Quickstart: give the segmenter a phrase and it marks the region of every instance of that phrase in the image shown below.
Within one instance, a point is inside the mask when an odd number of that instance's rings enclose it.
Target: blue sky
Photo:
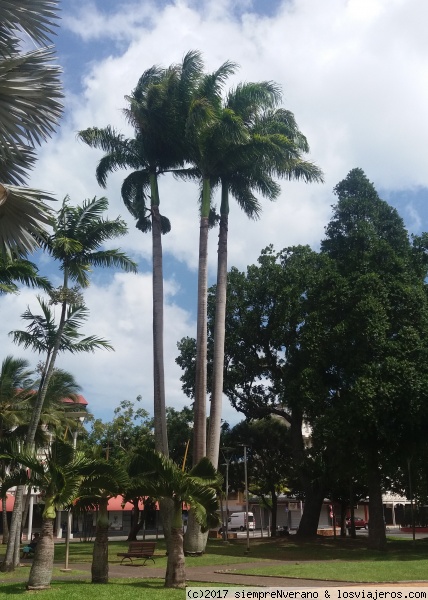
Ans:
[[[111,339],[116,353],[99,352],[86,357],[61,357],[60,366],[74,372],[95,415],[108,420],[120,401],[142,395],[145,408],[150,411],[152,402],[150,237],[137,231],[120,198],[120,185],[126,173],[111,175],[106,191],[99,188],[93,175],[101,154],[76,141],[76,131],[87,127],[111,125],[131,136],[120,110],[125,106],[124,96],[132,90],[142,72],[154,64],[167,65],[180,61],[188,49],[202,50],[208,71],[230,58],[241,66],[230,82],[272,80],[283,86],[283,105],[293,112],[312,149],[310,156],[325,172],[325,185],[310,185],[283,181],[281,198],[274,204],[264,204],[260,221],[250,223],[233,205],[230,217],[229,264],[242,269],[256,260],[262,248],[271,243],[278,249],[300,243],[318,247],[335,201],[332,189],[353,167],[362,167],[383,198],[397,208],[411,233],[427,230],[428,170],[426,157],[428,89],[428,38],[424,27],[428,19],[428,5],[425,0],[254,0],[183,0],[171,1],[119,0],[63,0],[60,26],[56,40],[58,60],[64,71],[65,113],[56,136],[42,147],[30,184],[55,193],[60,200],[68,193],[75,203],[100,194],[110,198],[110,216],[122,215],[129,224],[129,234],[117,243],[140,263],[139,275],[96,272],[85,297],[92,314],[85,331]],[[183,335],[195,335],[196,277],[198,250],[197,188],[190,184],[179,184],[165,177],[160,183],[162,210],[172,221],[172,232],[164,237],[165,279],[165,348],[167,404],[180,408],[189,401],[181,394],[180,371],[174,362],[177,342]],[[0,297],[2,316],[1,329],[4,353],[24,354],[7,340],[7,331],[23,327],[19,317],[28,304],[34,306],[34,291],[24,289],[18,297]],[[210,233],[210,281],[215,279],[217,230]],[[238,418],[226,403],[224,417],[233,422]],[[52,266],[44,259],[41,271],[52,272]]]

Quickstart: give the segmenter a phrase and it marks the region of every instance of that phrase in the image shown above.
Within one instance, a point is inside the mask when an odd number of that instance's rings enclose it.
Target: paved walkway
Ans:
[[[253,575],[245,575],[236,573],[237,570],[257,568],[261,566],[276,566],[283,565],[285,561],[263,561],[263,563],[253,562],[233,564],[229,567],[227,565],[201,566],[186,567],[187,581],[206,583],[222,583],[232,585],[242,585],[254,587],[284,587],[291,588],[314,587],[334,587],[343,586],[345,582],[312,580],[281,577]],[[141,563],[132,565],[128,563],[121,565],[117,563],[109,563],[109,579],[120,578],[140,579],[157,578],[164,579],[165,573],[164,569],[154,567],[147,563],[143,568]],[[53,580],[67,579],[90,580],[91,563],[76,563],[69,563],[70,572],[61,576],[55,576]],[[22,564],[26,566],[30,566],[31,561],[23,560]],[[55,568],[62,568],[64,563],[55,563]],[[20,577],[13,581],[22,581],[22,571]],[[352,583],[347,583],[344,585],[359,585]]]

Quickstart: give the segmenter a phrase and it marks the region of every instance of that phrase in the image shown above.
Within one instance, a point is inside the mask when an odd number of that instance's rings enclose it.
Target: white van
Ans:
[[[247,527],[247,516],[246,512],[236,512],[231,514],[228,520],[228,530],[237,530],[244,531]],[[248,530],[255,530],[255,524],[254,515],[252,512],[248,512]]]

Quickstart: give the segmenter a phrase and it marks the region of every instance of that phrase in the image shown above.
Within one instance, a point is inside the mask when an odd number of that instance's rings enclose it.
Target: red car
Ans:
[[[354,517],[354,521],[355,527],[356,530],[363,529],[367,529],[368,527],[368,523],[362,518],[358,517]],[[349,516],[346,520],[346,526],[349,530],[351,527],[351,519]]]

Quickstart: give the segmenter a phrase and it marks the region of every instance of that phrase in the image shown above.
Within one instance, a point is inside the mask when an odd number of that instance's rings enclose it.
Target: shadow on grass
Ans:
[[[419,560],[427,560],[428,538],[418,540],[414,543],[408,539],[398,540],[394,539],[388,540],[385,552],[368,549],[367,538],[340,538],[334,539],[322,537],[309,541],[305,541],[291,537],[286,539],[272,538],[265,540],[258,539],[250,541],[250,553],[246,555],[249,562],[253,559],[282,560],[286,561],[293,560],[325,561],[338,560],[358,561]],[[226,545],[223,541],[211,540],[207,547],[207,553],[213,555],[238,556],[242,557],[246,548],[246,540],[238,540]]]

